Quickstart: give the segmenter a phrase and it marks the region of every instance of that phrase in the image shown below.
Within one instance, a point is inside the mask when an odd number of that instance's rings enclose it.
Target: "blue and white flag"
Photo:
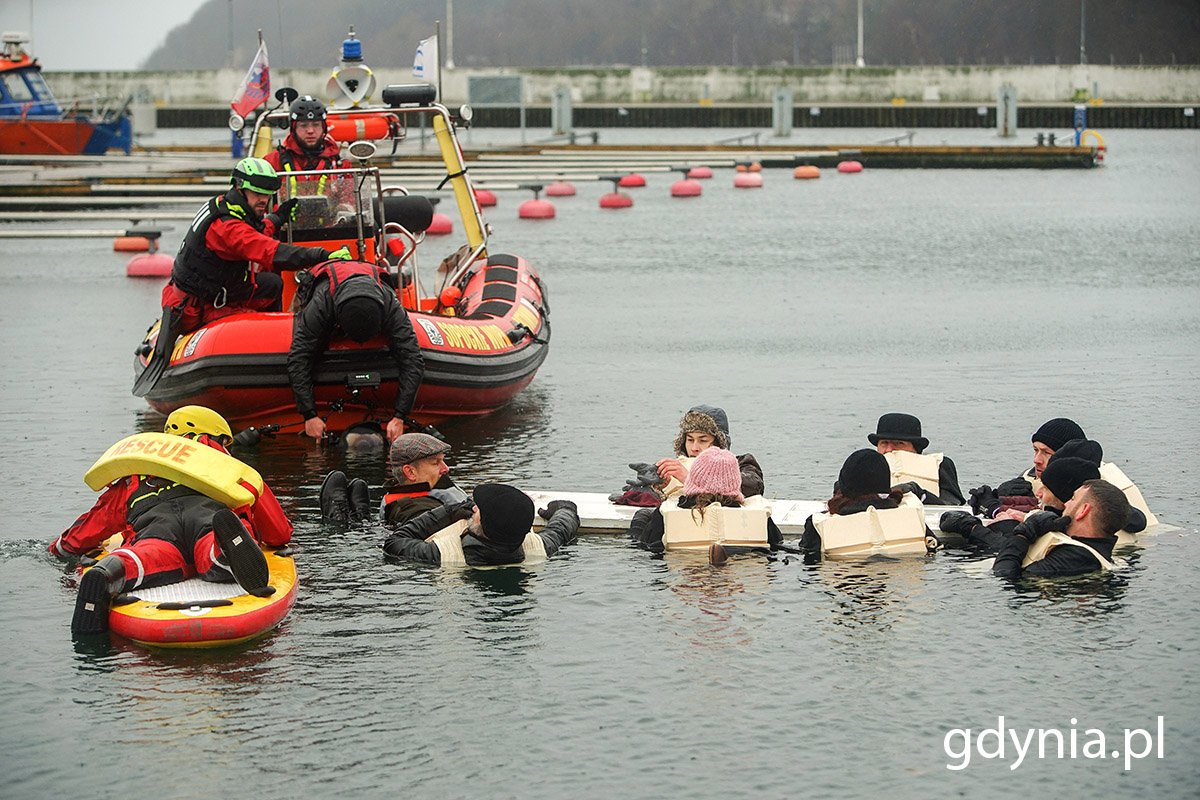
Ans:
[[[438,42],[436,36],[432,36],[421,41],[416,51],[413,67],[413,76],[431,84],[437,84],[439,63],[438,56]]]

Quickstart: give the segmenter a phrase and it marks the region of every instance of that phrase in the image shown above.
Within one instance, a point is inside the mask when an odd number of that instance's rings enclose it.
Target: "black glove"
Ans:
[[[1047,532],[1064,532],[1071,522],[1071,518],[1059,515],[1050,511],[1038,511],[1029,513],[1023,522],[1014,529],[1013,534],[1021,536],[1032,542]]]
[[[963,511],[954,510],[943,513],[939,520],[939,529],[945,532],[956,533],[965,537],[981,522],[974,514]]]
[[[903,492],[910,493],[914,495],[919,499],[923,498],[927,492],[915,481],[910,481],[893,486],[892,488],[901,490]]]
[[[654,464],[642,462],[634,462],[627,465],[637,473],[636,479],[631,479],[632,488],[637,488],[656,485],[663,482]]]
[[[1032,485],[1024,478],[1015,478],[1004,482],[997,487],[996,493],[999,497],[1022,496],[1034,496]]]
[[[545,520],[549,521],[556,512],[563,509],[568,509],[578,517],[578,511],[577,506],[574,502],[567,500],[555,500],[549,502],[546,508],[537,510],[538,516]]]
[[[473,501],[469,499],[446,507],[450,509],[450,518],[455,521],[472,519],[474,512],[474,505]]]
[[[272,221],[276,229],[280,229],[283,225],[294,221],[297,213],[298,202],[298,198],[291,198],[278,206],[274,211],[266,215],[266,219]]]
[[[999,496],[996,491],[987,484],[969,490],[969,505],[975,514],[984,514],[990,516],[1000,504]]]
[[[233,437],[233,444],[245,447],[250,447],[255,446],[260,442],[262,435],[256,427],[252,426],[241,431]]]

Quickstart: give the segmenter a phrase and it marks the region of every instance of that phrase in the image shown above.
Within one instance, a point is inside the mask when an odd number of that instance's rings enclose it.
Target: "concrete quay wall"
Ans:
[[[1200,66],[1009,65],[1001,66],[967,66],[784,68],[693,67],[679,68],[453,69],[443,74],[443,96],[447,104],[466,103],[471,76],[524,75],[526,104],[549,104],[560,87],[569,87],[575,104],[658,103],[770,103],[777,88],[791,88],[796,104],[885,103],[897,101],[994,104],[998,89],[1005,84],[1015,85],[1019,103],[1065,103],[1097,98],[1110,102],[1134,103],[1200,104]],[[157,106],[227,104],[245,74],[243,69],[157,72],[46,72],[48,83],[63,102],[103,96],[132,95],[137,103]],[[301,92],[323,97],[332,70],[272,70],[273,87],[291,85]],[[372,67],[379,85],[413,82],[410,68]]]

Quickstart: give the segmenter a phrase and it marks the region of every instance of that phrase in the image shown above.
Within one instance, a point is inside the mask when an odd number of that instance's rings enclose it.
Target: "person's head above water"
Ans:
[[[689,410],[681,420],[678,434],[673,444],[675,453],[681,456],[696,457],[704,450],[713,446],[728,450],[731,442],[727,415],[723,409],[707,405],[697,405]]]
[[[878,419],[876,431],[867,437],[869,442],[876,447],[879,453],[884,454],[895,450],[922,453],[929,443],[928,439],[921,435],[921,424],[919,419],[913,415],[902,413],[886,413]]]
[[[1067,418],[1055,418],[1046,422],[1033,433],[1031,439],[1034,453],[1033,462],[1036,477],[1040,477],[1047,464],[1049,459],[1056,451],[1070,440],[1079,439],[1086,439],[1084,432],[1078,424]]]
[[[444,475],[448,474],[449,469],[445,462],[445,454],[451,450],[451,446],[447,443],[427,434],[421,433],[405,433],[395,439],[391,446],[389,455],[393,476],[399,484],[416,484],[425,483],[432,487],[436,485]]]
[[[687,496],[698,496],[709,495],[719,497],[732,497],[740,502],[744,500],[741,490],[741,476],[736,456],[727,450],[716,447],[711,447],[700,452],[691,466],[681,493]]]
[[[484,539],[501,548],[515,549],[521,546],[533,523],[535,508],[531,498],[515,487],[503,484],[478,484],[473,493],[478,529]]]

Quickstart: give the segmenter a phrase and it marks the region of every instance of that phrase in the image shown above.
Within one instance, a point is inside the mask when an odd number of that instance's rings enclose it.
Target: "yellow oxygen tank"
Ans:
[[[444,117],[436,112],[432,117],[432,126],[439,145],[444,163],[455,177],[450,178],[467,236],[468,242],[472,249],[479,247],[484,241],[483,233],[480,222],[480,214],[474,195],[464,176],[465,166]],[[486,257],[486,250],[480,256]]]
[[[273,148],[273,143],[270,129],[271,125],[263,124],[257,128],[251,154],[256,158],[264,158]]]

